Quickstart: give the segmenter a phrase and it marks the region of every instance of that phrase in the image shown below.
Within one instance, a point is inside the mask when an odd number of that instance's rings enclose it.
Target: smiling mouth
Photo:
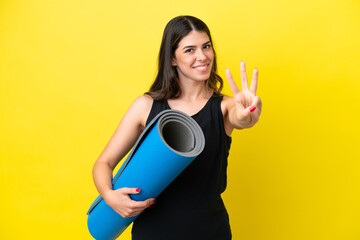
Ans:
[[[198,70],[199,71],[204,72],[208,69],[209,65],[208,63],[207,65],[194,67],[194,69]]]

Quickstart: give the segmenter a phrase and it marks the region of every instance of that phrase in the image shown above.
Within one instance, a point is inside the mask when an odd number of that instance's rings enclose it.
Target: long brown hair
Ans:
[[[178,82],[179,81],[176,67],[171,65],[171,62],[175,55],[175,51],[177,48],[180,41],[192,30],[206,32],[212,45],[212,41],[210,31],[205,23],[196,17],[190,16],[178,16],[169,21],[165,28],[159,53],[158,60],[158,73],[152,85],[146,94],[150,95],[154,100],[160,100],[179,97],[181,91]],[[206,87],[213,90],[216,95],[221,95],[221,91],[223,86],[223,80],[217,73],[216,55],[213,47],[214,56],[213,63],[209,79],[206,82]]]

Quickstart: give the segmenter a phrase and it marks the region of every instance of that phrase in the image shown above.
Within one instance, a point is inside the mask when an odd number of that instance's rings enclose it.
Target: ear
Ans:
[[[175,58],[172,58],[171,65],[173,66],[177,66],[177,63]]]

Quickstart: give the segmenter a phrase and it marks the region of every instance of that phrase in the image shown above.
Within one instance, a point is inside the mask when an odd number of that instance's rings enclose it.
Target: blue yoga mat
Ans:
[[[118,189],[123,187],[134,188],[140,188],[142,192],[130,196],[133,200],[142,201],[151,198],[156,198],[186,167],[202,152],[205,145],[205,141],[203,133],[200,127],[194,119],[182,112],[174,110],[165,110],[158,114],[146,127],[136,142],[132,150],[113,179],[113,189]],[[124,218],[118,214],[109,206],[105,202],[99,195],[88,210],[88,219],[87,223],[90,234],[97,240],[105,240],[116,239],[137,217]]]

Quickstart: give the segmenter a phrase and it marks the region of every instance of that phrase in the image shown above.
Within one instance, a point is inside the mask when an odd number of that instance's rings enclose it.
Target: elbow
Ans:
[[[98,158],[95,162],[94,166],[93,164],[92,172],[93,178],[96,176],[98,171],[102,171],[102,169],[106,169],[111,171],[112,172],[114,170],[115,166],[111,166],[111,164],[109,162],[102,158]]]

